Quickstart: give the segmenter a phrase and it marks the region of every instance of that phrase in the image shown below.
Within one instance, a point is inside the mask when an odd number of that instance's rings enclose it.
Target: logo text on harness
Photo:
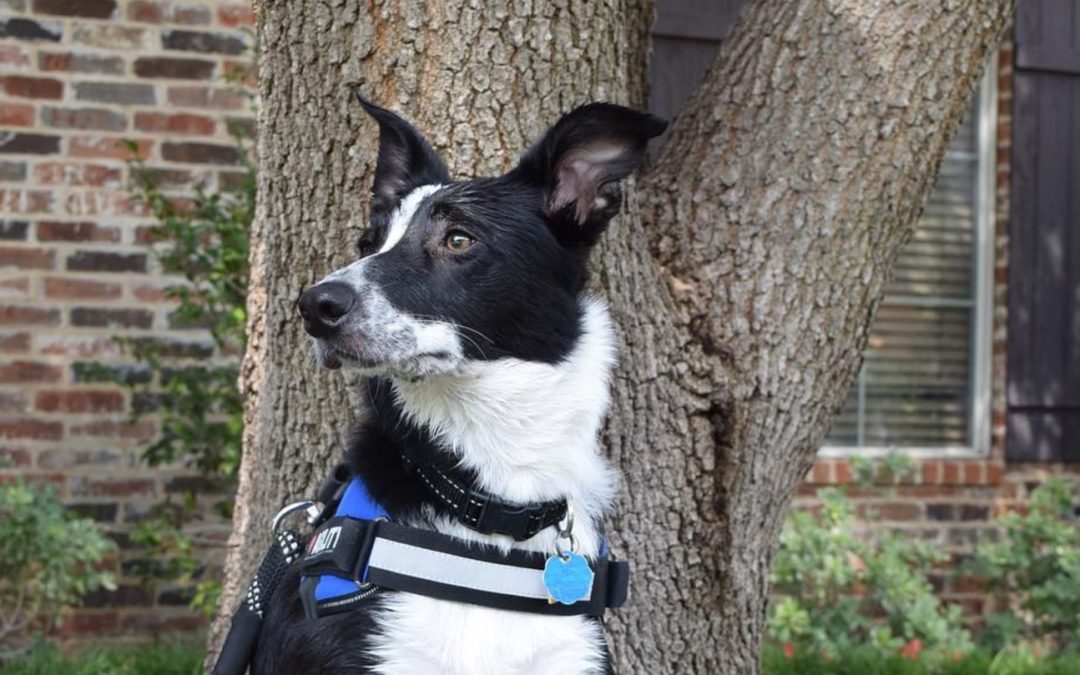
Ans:
[[[334,548],[338,542],[341,532],[341,526],[335,526],[319,532],[309,545],[308,555],[317,555]]]

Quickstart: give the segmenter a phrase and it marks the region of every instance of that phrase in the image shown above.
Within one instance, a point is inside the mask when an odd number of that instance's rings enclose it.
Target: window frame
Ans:
[[[989,60],[979,87],[976,184],[976,223],[973,249],[975,281],[972,321],[971,391],[971,412],[968,422],[970,444],[934,446],[879,446],[826,444],[819,450],[818,457],[879,457],[899,451],[916,458],[986,458],[990,455],[992,423],[992,384],[994,289],[998,105],[997,84],[998,71],[996,53]],[[860,389],[858,396],[862,400],[862,369],[853,386]]]

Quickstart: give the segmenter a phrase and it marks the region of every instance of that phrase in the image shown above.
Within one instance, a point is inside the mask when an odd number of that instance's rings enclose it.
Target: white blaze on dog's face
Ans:
[[[573,349],[581,330],[581,293],[585,283],[588,253],[620,206],[618,183],[641,162],[646,142],[663,131],[664,122],[652,116],[608,103],[583,106],[565,116],[504,176],[453,182],[440,158],[416,129],[393,113],[360,100],[380,126],[380,148],[372,194],[370,226],[362,241],[362,258],[334,272],[303,293],[298,304],[307,332],[314,337],[320,362],[331,369],[350,364],[371,372],[409,379],[453,371],[467,361],[512,358],[548,363],[559,363]]]

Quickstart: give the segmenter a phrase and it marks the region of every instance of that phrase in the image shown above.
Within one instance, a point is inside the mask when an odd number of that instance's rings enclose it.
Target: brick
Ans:
[[[219,5],[217,14],[219,23],[226,27],[232,28],[253,26],[255,19],[251,3],[243,2],[245,3],[231,3]]]
[[[147,302],[162,302],[170,299],[169,289],[172,285],[166,285],[162,286],[156,285],[141,285],[135,287],[132,292],[135,298]],[[152,227],[140,228],[140,232],[151,232],[156,229],[156,225]],[[143,243],[150,243],[149,240]]]
[[[38,335],[36,342],[40,354],[68,357],[87,358],[98,358],[119,356],[121,348],[120,344],[110,336],[100,335],[70,335],[50,333]]]
[[[153,312],[148,310],[125,308],[104,308],[78,307],[71,310],[70,319],[71,325],[79,327],[124,328],[132,328],[149,329],[153,323]]]
[[[988,505],[962,504],[959,509],[959,520],[964,521],[985,521],[989,520],[990,513],[990,509]]]
[[[51,277],[44,280],[44,290],[46,298],[83,300],[84,299],[116,299],[121,297],[123,289],[120,284],[69,277]]]
[[[246,118],[230,117],[226,119],[226,127],[232,135],[245,139],[250,139],[255,138],[257,130],[257,125],[255,120],[251,118]]]
[[[55,71],[96,74],[124,75],[125,71],[124,59],[120,57],[86,53],[55,52],[51,53],[39,53],[38,59],[39,69],[46,72]]]
[[[32,105],[26,104],[21,104],[11,103],[9,104],[0,104],[0,125],[9,126],[29,126],[33,124],[34,118],[34,109]]]
[[[85,496],[128,497],[146,495],[154,495],[155,485],[153,480],[141,478],[92,478],[88,477],[73,481],[71,488],[72,494],[76,496]]]
[[[0,391],[0,411],[7,413],[22,413],[29,409],[29,400],[25,393],[13,391]]]
[[[0,268],[7,267],[14,267],[24,269],[48,269],[54,267],[55,252],[51,249],[23,247],[0,246]]]
[[[128,6],[128,18],[134,21],[150,23],[173,23],[185,25],[205,25],[210,23],[211,15],[209,8],[196,5],[179,5],[175,3],[149,0],[135,0]]]
[[[230,83],[242,85],[253,90],[257,88],[258,80],[258,76],[257,69],[254,64],[249,61],[234,60],[230,59],[223,62],[222,72],[225,80]]]
[[[214,344],[204,341],[198,342],[157,338],[140,338],[131,340],[133,347],[138,348],[151,343],[161,356],[176,358],[208,358],[214,354]]]
[[[15,221],[9,220],[0,220],[0,240],[12,241],[14,240],[21,241],[26,240],[28,231],[28,222],[19,220]]]
[[[246,172],[240,171],[218,171],[218,187],[222,190],[236,191],[244,189],[247,184],[252,180],[252,176]]]
[[[40,185],[84,186],[118,188],[123,187],[123,172],[121,168],[92,164],[87,164],[64,162],[47,162],[38,164],[34,168],[34,179]],[[109,231],[116,233],[116,237],[110,237],[106,240],[118,241],[118,231],[110,227]]]
[[[941,504],[933,503],[926,505],[926,513],[929,520],[941,522],[954,521],[956,516],[954,504]]]
[[[31,338],[30,333],[26,332],[11,333],[5,332],[0,334],[0,352],[9,353],[24,353],[30,350]]]
[[[919,505],[914,503],[906,502],[892,502],[873,506],[880,518],[886,521],[899,522],[913,521],[919,519],[921,512]]]
[[[5,160],[0,161],[0,181],[9,182],[24,181],[27,175],[27,166],[25,162]]]
[[[137,174],[141,180],[146,180],[159,189],[167,189],[188,188],[195,182],[196,178],[192,171],[179,169],[156,167],[143,167],[137,170]],[[149,243],[155,241],[146,235],[157,226],[141,226],[136,229],[135,243]],[[206,175],[202,175],[199,179],[205,182]]]
[[[54,325],[59,323],[59,310],[54,308],[35,306],[13,305],[0,305],[0,323],[6,326],[17,325]]]
[[[60,440],[63,435],[63,426],[61,422],[30,419],[0,419],[0,438],[30,440]]]
[[[19,154],[53,154],[59,152],[59,137],[50,135],[26,133],[16,133],[0,137],[0,153]]]
[[[72,515],[79,518],[88,518],[100,523],[115,523],[117,518],[119,508],[117,503],[65,503],[65,509]],[[85,599],[89,596],[84,596],[84,604],[87,604]]]
[[[154,420],[146,419],[135,421],[120,421],[113,419],[95,419],[82,424],[74,424],[69,428],[70,435],[98,438],[116,438],[146,442],[154,438],[157,432],[157,426]]]
[[[84,638],[96,635],[108,635],[117,633],[120,623],[119,615],[115,610],[103,611],[84,611],[68,613],[56,630],[59,637],[64,638],[72,638],[77,637]]]
[[[144,634],[165,635],[179,635],[185,633],[195,633],[205,630],[205,619],[197,614],[186,612],[182,614],[165,613],[159,612],[133,613],[126,613],[121,620],[121,629],[127,632],[137,631]]]
[[[58,42],[62,36],[62,28],[60,23],[45,21],[41,22],[19,18],[11,18],[0,21],[0,38],[14,38],[23,40],[46,41]]]
[[[116,14],[117,5],[115,0],[33,0],[33,11],[38,14],[54,15],[76,17],[102,19],[112,18]]]
[[[210,78],[214,70],[215,64],[211,61],[196,59],[157,57],[142,57],[135,60],[134,65],[134,71],[137,76],[147,78],[188,79],[204,80]]]
[[[186,163],[214,164],[218,165],[227,164],[235,164],[239,162],[239,154],[237,148],[231,146],[227,146],[204,143],[181,143],[165,142],[161,146],[162,156],[165,160]]]
[[[247,47],[243,40],[236,36],[199,31],[177,30],[162,31],[162,46],[168,50],[192,51],[202,53],[215,53],[236,55],[246,53]]]
[[[69,139],[68,154],[76,157],[105,158],[127,161],[138,158],[145,158],[151,153],[153,146],[153,141],[144,139],[136,141],[134,152],[129,143],[124,138],[92,136],[76,136]]]
[[[0,211],[6,211],[10,213],[38,213],[50,211],[52,203],[52,193],[48,191],[38,190],[8,189],[0,189]]]
[[[75,84],[76,99],[83,100],[110,103],[121,105],[153,105],[156,99],[152,85],[127,83],[107,82],[79,82]]]
[[[43,363],[36,361],[13,361],[0,364],[0,382],[54,382],[63,377],[63,371],[60,367],[47,363]]]
[[[146,364],[134,363],[114,363],[74,362],[72,366],[72,379],[76,382],[113,382],[125,384],[146,383],[152,379],[152,373]]]
[[[247,99],[241,94],[226,88],[198,86],[175,86],[167,88],[167,101],[175,106],[209,108],[225,110],[239,110],[244,108]]]
[[[95,108],[62,108],[51,106],[44,106],[41,111],[41,121],[48,126],[69,129],[88,129],[108,131],[124,131],[127,127],[127,117],[123,112],[115,110]]]
[[[145,254],[139,253],[123,253],[99,251],[77,251],[67,258],[67,269],[74,271],[121,272],[145,272],[147,260]]]
[[[124,408],[124,398],[121,392],[113,390],[75,390],[63,391],[49,390],[39,392],[35,399],[35,407],[38,411],[53,413],[93,413],[122,412]]]
[[[82,605],[91,608],[114,607],[148,607],[153,605],[154,597],[153,589],[147,585],[137,584],[119,585],[113,592],[103,588],[83,596]],[[114,507],[113,512],[114,520],[116,511]]]
[[[200,115],[186,113],[172,114],[153,112],[139,112],[135,114],[134,125],[137,130],[149,132],[165,132],[175,134],[192,134],[209,135],[213,134],[216,128],[216,121],[212,118]]]
[[[29,297],[30,283],[29,277],[25,275],[18,276],[7,274],[0,276],[0,297],[9,298],[20,298],[25,299]]]
[[[32,456],[30,452],[26,450],[18,448],[14,448],[0,447],[0,467],[8,466],[7,467],[19,469],[27,467],[32,463]]]
[[[75,43],[120,51],[128,53],[145,49],[151,45],[151,33],[143,28],[110,24],[82,23],[75,23],[72,37]]]
[[[30,65],[30,58],[26,51],[19,44],[4,44],[0,46],[0,65],[15,67],[23,67]]]
[[[59,80],[52,78],[30,77],[15,75],[7,75],[0,78],[0,86],[6,95],[15,97],[59,100],[63,95],[63,83]]]
[[[39,241],[98,241],[115,242],[119,241],[120,234],[118,229],[110,227],[102,227],[92,222],[78,222],[42,221],[37,224],[37,237]]]

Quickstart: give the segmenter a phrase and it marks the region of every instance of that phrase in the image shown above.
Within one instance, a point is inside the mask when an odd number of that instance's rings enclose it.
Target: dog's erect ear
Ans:
[[[389,216],[407,194],[417,187],[433,184],[444,184],[450,182],[449,172],[442,160],[419,131],[398,115],[374,104],[358,94],[358,98],[365,111],[377,121],[380,130],[379,149],[372,191],[371,210],[372,225],[376,227],[384,226]]]
[[[658,117],[610,103],[594,103],[581,106],[563,116],[522,159],[516,171],[528,180],[538,182],[543,188],[545,212],[561,236],[593,243],[613,216],[620,210],[621,198],[618,182],[637,168],[643,159],[648,140],[662,133],[668,124]]]

